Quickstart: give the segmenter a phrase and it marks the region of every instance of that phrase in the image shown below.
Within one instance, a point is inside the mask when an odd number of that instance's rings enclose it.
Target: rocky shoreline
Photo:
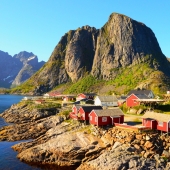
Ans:
[[[53,167],[52,170],[59,166],[64,168],[65,167],[72,169],[83,170],[87,169],[92,170],[103,169],[107,170],[111,169],[116,170],[137,169],[170,169],[170,137],[165,134],[161,134],[157,132],[144,132],[142,133],[120,129],[114,127],[100,128],[94,126],[81,124],[81,123],[73,120],[69,120],[67,116],[63,114],[61,109],[30,109],[29,105],[18,105],[13,105],[1,115],[6,121],[13,124],[4,127],[0,129],[0,141],[14,141],[26,139],[32,139],[30,141],[16,144],[11,148],[18,152],[18,158],[23,162],[40,166]]]

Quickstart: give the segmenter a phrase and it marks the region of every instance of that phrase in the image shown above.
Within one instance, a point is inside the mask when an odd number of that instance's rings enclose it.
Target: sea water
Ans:
[[[40,168],[33,167],[26,164],[17,159],[17,152],[16,152],[10,147],[20,142],[24,142],[23,141],[19,141],[13,142],[2,141],[1,143],[0,141],[0,170],[35,170],[40,170]],[[10,108],[11,105],[19,102],[24,96],[16,95],[0,95],[0,114],[7,109]],[[0,128],[8,124],[0,117]]]

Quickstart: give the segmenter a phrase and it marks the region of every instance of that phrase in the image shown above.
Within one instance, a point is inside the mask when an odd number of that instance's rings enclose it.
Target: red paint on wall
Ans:
[[[129,107],[132,107],[140,105],[140,102],[138,102],[135,100],[139,98],[135,95],[133,94],[132,94],[128,97],[127,97],[126,101],[126,105]]]

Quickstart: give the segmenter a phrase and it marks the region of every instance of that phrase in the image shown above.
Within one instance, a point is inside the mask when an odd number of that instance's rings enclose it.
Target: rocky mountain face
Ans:
[[[130,65],[135,65],[139,64],[143,62],[149,62],[150,66],[156,70],[160,70],[164,72],[169,75],[170,66],[166,58],[163,54],[160,48],[156,38],[152,30],[142,23],[135,21],[130,18],[123,15],[113,13],[109,18],[109,20],[100,30],[97,43],[97,48],[95,53],[92,71],[92,74],[97,77],[100,77],[104,79],[108,79],[113,78],[114,74],[111,70],[114,68],[126,67]]]
[[[108,22],[100,29],[98,29],[89,26],[85,26],[76,30],[72,30],[65,34],[55,48],[49,60],[45,65],[41,71],[32,78],[33,86],[37,87],[34,92],[35,93],[39,92],[43,93],[53,88],[58,85],[69,82],[75,82],[85,76],[90,74],[97,79],[108,80],[113,80],[117,75],[121,73],[120,69],[131,67],[145,63],[153,70],[162,72],[166,76],[170,77],[170,64],[167,59],[162,52],[160,48],[156,38],[152,30],[142,23],[134,20],[124,15],[114,13],[110,15]]]
[[[13,57],[9,55],[9,54],[2,51],[0,51],[0,87],[4,87],[9,88],[12,84],[12,86],[16,86],[19,85],[25,81],[29,78],[38,70],[43,66],[45,62],[44,61],[38,62],[38,60],[37,56],[32,53],[29,53],[25,51],[21,52],[20,53],[13,56]]]

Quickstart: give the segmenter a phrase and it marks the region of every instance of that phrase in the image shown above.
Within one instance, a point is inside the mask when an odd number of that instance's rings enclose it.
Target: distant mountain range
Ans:
[[[38,60],[37,56],[32,53],[31,53],[24,51],[21,52],[13,56],[13,57],[6,52],[0,51],[0,87],[3,87],[8,88],[12,86],[17,86],[21,84],[29,78],[45,64],[45,62],[44,61],[38,62]]]
[[[57,44],[48,61],[41,70],[37,72],[27,81],[18,88],[14,88],[12,92],[17,93],[41,94],[53,89],[59,90],[60,86],[64,93],[92,92],[112,94],[114,93],[119,94],[125,94],[130,90],[136,88],[144,88],[153,90],[156,93],[164,93],[170,89],[170,63],[162,52],[158,42],[152,30],[144,24],[134,20],[124,15],[116,13],[112,13],[106,23],[102,28],[98,29],[88,26],[84,26],[75,30],[71,30],[61,37],[61,41]]]

